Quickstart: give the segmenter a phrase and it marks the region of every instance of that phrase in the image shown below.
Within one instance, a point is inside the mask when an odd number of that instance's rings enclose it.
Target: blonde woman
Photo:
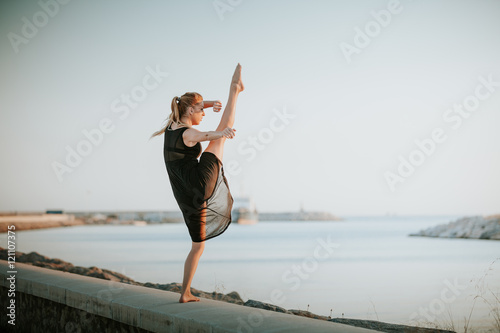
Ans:
[[[223,113],[219,124],[215,131],[200,131],[192,127],[200,124],[205,115],[204,108],[212,108],[216,112],[221,111],[222,105],[220,101],[204,101],[200,94],[193,92],[189,92],[179,97],[174,97],[171,104],[172,111],[165,127],[159,131],[154,133],[153,137],[164,133],[164,157],[167,171],[174,196],[181,210],[192,241],[192,247],[185,261],[183,283],[179,302],[183,303],[200,300],[191,293],[191,283],[204,248],[204,241],[222,234],[227,228],[231,222],[231,212],[233,201],[222,165],[223,152],[225,140],[234,138],[236,130],[232,128],[235,120],[235,108],[238,95],[245,89],[241,79],[241,65],[238,63],[232,78],[228,101]],[[202,141],[210,141],[203,154],[201,147]]]

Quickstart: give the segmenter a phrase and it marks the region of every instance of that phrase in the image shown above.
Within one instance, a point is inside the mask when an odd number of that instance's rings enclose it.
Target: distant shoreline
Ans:
[[[4,214],[6,213],[0,215],[0,233],[5,233],[10,230],[13,231],[18,231],[48,228],[72,226],[86,224],[84,220],[76,217],[70,214],[53,214],[37,213],[25,214],[27,213],[19,214]],[[15,229],[10,229],[8,228],[14,224]]]
[[[6,233],[11,225],[15,225],[15,231],[19,231],[85,225],[152,225],[184,222],[180,211],[96,211],[94,212],[75,212],[57,213],[31,212],[0,212],[0,233]],[[415,236],[441,238],[466,238],[500,240],[500,215],[486,217],[463,217],[447,224],[442,224],[408,235]],[[267,223],[296,222],[330,222],[347,221],[353,218],[365,218],[374,216],[348,216],[344,218],[337,217],[329,213],[299,211],[295,212],[259,213],[259,221]],[[381,215],[377,219],[387,219],[410,217],[420,217],[412,215],[407,216]]]
[[[176,223],[183,223],[184,219],[180,211],[104,211],[82,212],[68,212],[56,211],[55,213],[35,212],[0,212],[0,233],[7,233],[9,226],[14,225],[16,231],[30,230],[46,228],[63,227],[81,225],[94,225],[98,224],[121,225],[134,224],[138,225],[153,224]],[[274,221],[278,222],[283,221],[338,221],[343,219],[326,212],[317,212],[299,211],[297,212],[265,213],[259,213],[259,221]]]

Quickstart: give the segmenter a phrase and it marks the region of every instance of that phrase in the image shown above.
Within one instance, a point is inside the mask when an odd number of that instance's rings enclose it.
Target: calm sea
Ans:
[[[434,322],[444,329],[453,326],[456,331],[463,331],[464,320],[472,311],[470,327],[480,331],[493,327],[494,319],[491,311],[500,311],[498,302],[494,302],[494,295],[500,296],[500,261],[494,262],[500,255],[500,241],[408,237],[409,233],[454,220],[456,216],[434,217],[351,217],[339,222],[263,222],[250,226],[232,224],[223,235],[207,241],[205,251],[200,261],[192,286],[205,291],[238,292],[244,300],[251,299],[270,302],[288,309],[300,309],[327,316],[369,319],[406,324]],[[102,225],[23,231],[17,233],[17,250],[24,252],[35,251],[52,258],[59,258],[80,266],[95,266],[120,272],[140,282],[168,283],[182,281],[183,264],[191,244],[185,224],[161,224],[142,226],[124,226]],[[0,240],[0,246],[6,247],[6,236]]]

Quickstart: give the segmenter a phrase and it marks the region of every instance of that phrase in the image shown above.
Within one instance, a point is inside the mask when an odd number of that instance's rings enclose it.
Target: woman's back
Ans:
[[[167,127],[164,136],[164,158],[167,171],[175,198],[179,201],[185,203],[190,201],[194,194],[194,190],[200,186],[198,186],[197,174],[198,158],[201,153],[201,144],[198,142],[194,147],[189,147],[185,145],[182,136],[187,127],[184,127],[173,130]]]
[[[188,127],[182,127],[175,129],[171,129],[169,125],[165,131],[164,144],[164,155],[165,163],[188,159],[190,160],[198,158],[202,150],[201,145],[198,141],[194,146],[190,147],[185,145],[182,136],[184,132]]]

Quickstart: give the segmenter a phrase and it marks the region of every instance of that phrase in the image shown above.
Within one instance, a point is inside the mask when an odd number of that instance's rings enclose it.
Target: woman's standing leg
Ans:
[[[233,75],[230,87],[230,91],[228,101],[216,131],[221,131],[228,127],[232,127],[234,123],[235,117],[235,111],[237,98],[240,92],[244,91],[244,86],[241,79],[241,66],[242,65],[238,64]],[[222,161],[223,153],[223,149],[226,138],[224,137],[219,139],[211,141],[205,150],[213,153]]]
[[[184,270],[184,276],[180,300],[178,301],[182,303],[196,301],[200,299],[192,295],[190,290],[192,280],[196,271],[197,266],[204,249],[204,242],[192,242],[192,248],[186,259]],[[235,117],[236,100],[240,92],[244,90],[244,86],[241,80],[241,65],[238,64],[233,75],[230,87],[230,92],[228,101],[216,131],[221,131],[228,127],[232,127],[234,123]],[[212,152],[222,161],[224,143],[226,138],[222,138],[220,139],[211,141],[205,151]]]
[[[182,303],[196,301],[200,299],[191,294],[191,283],[193,279],[200,258],[204,250],[205,242],[192,242],[192,248],[187,257],[185,262],[184,269],[184,274],[181,295],[179,302]]]

